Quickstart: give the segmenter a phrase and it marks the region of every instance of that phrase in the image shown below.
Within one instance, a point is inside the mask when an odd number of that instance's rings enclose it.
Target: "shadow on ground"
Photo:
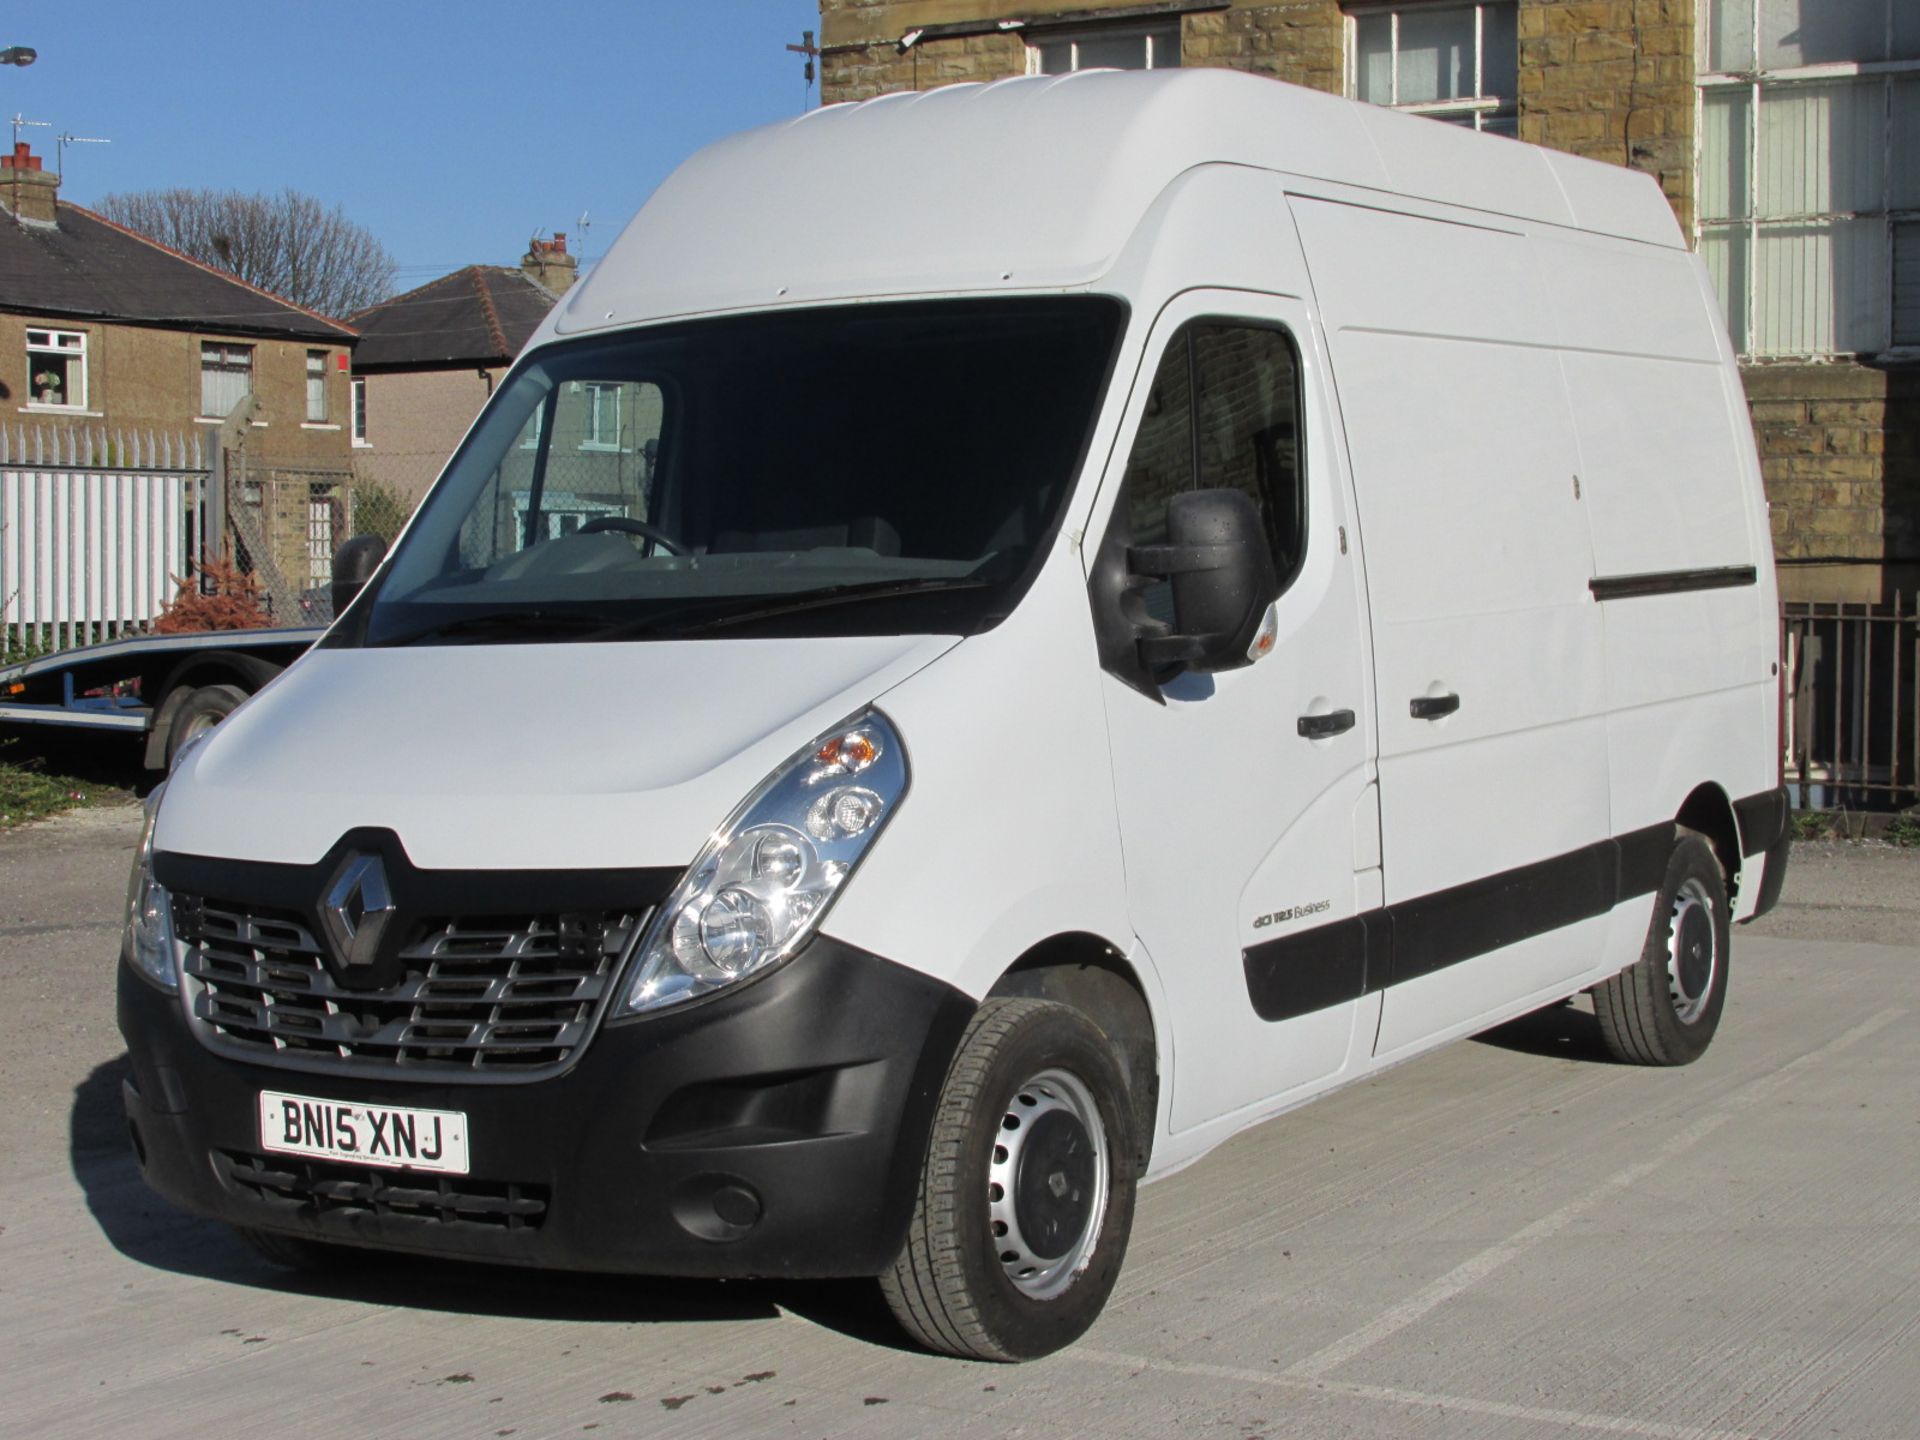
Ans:
[[[70,1163],[94,1221],[117,1251],[139,1264],[220,1283],[417,1310],[523,1319],[618,1324],[679,1324],[777,1318],[784,1311],[851,1338],[890,1348],[908,1348],[872,1281],[708,1281],[527,1270],[342,1249],[339,1264],[321,1272],[285,1270],[259,1256],[224,1225],[180,1212],[145,1187],[129,1143],[120,1087],[131,1071],[124,1055],[95,1069],[76,1089],[70,1117]]]
[[[1598,1023],[1590,1009],[1574,1000],[1523,1016],[1475,1036],[1477,1042],[1520,1053],[1584,1062],[1617,1063],[1606,1047]]]

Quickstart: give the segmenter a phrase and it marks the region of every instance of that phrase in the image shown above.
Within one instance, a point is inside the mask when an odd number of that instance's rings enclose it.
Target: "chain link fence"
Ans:
[[[257,583],[271,624],[282,626],[327,624],[332,620],[331,583],[333,555],[349,537],[372,533],[391,543],[412,513],[416,497],[378,475],[361,473],[360,469],[293,464],[239,455],[228,471],[228,521],[237,560]]]

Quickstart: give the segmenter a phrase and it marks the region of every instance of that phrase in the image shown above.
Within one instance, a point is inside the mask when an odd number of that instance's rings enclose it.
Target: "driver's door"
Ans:
[[[1173,1020],[1171,1124],[1175,1133],[1322,1079],[1346,1064],[1368,980],[1358,912],[1379,905],[1377,806],[1372,783],[1373,719],[1361,578],[1353,545],[1344,468],[1329,407],[1324,357],[1302,301],[1236,292],[1190,292],[1172,303],[1156,324],[1103,493],[1119,496],[1134,545],[1162,539],[1167,496],[1179,490],[1228,486],[1249,492],[1262,511],[1280,582],[1277,646],[1258,663],[1213,676],[1184,673],[1147,695],[1111,673],[1104,684],[1132,923],[1162,979]],[[1147,593],[1149,611],[1171,619],[1169,595]]]

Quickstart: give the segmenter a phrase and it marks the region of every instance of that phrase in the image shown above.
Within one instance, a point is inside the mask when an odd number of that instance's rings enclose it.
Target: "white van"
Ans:
[[[1765,509],[1740,383],[1707,280],[1656,185],[1641,175],[1224,71],[1027,78],[830,108],[709,147],[671,177],[528,346],[408,528],[325,639],[179,761],[134,869],[120,992],[133,1142],[152,1186],[289,1263],[329,1263],[346,1247],[663,1276],[877,1276],[905,1328],[931,1348],[1002,1361],[1044,1354],[1084,1332],[1116,1282],[1139,1181],[1176,1171],[1245,1127],[1415,1054],[1587,990],[1621,1059],[1679,1065],[1707,1047],[1727,995],[1729,929],[1778,895],[1788,830],[1779,774],[1776,598]],[[377,557],[355,545],[340,566],[349,592]]]

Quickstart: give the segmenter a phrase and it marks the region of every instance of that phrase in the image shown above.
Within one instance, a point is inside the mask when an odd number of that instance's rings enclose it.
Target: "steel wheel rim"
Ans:
[[[1109,1196],[1109,1141],[1096,1099],[1080,1078],[1057,1068],[1036,1074],[1014,1090],[1003,1112],[987,1176],[988,1224],[997,1257],[1009,1282],[1027,1298],[1045,1301],[1062,1293],[1087,1269],[1097,1250]],[[1039,1239],[1037,1221],[1052,1217],[1037,1216],[1032,1199],[1036,1190],[1080,1220],[1065,1243]]]
[[[1701,1017],[1714,990],[1721,962],[1712,899],[1701,882],[1690,878],[1681,885],[1673,900],[1669,929],[1667,971],[1669,992],[1676,1018],[1683,1024],[1692,1024]]]

